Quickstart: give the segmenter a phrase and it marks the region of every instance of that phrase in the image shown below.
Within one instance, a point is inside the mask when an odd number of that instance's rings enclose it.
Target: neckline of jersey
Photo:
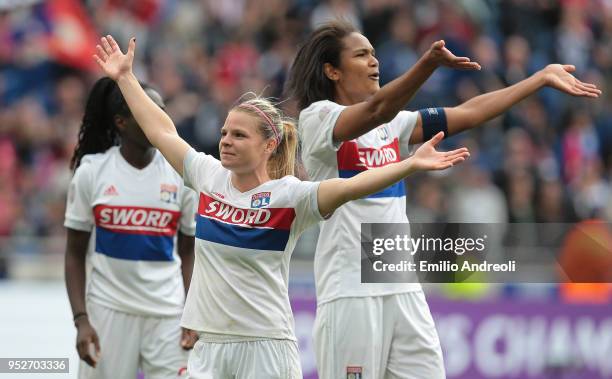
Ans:
[[[232,181],[231,171],[228,170],[229,178],[229,185],[230,191],[238,195],[239,196],[244,196],[249,195],[256,192],[261,192],[263,187],[271,183],[280,180],[278,179],[272,179],[260,184],[252,189],[244,192],[241,191],[235,187]]]
[[[154,165],[154,161],[156,160],[159,153],[159,151],[155,149],[155,153],[153,159],[144,167],[140,169],[130,164],[123,156],[120,151],[119,146],[116,146],[116,153],[119,157],[120,162],[120,166],[124,167],[128,170],[132,172],[137,174],[141,174],[146,172],[151,169]]]

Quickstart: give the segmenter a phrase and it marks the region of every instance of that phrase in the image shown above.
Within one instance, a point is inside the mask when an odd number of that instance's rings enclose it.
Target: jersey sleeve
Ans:
[[[82,163],[76,171],[69,185],[66,208],[64,226],[68,228],[83,231],[91,231],[95,223],[92,205],[93,192],[94,186],[94,175],[91,164],[86,163]]]
[[[401,111],[393,120],[391,125],[392,129],[397,130],[399,134],[400,153],[402,157],[406,157],[412,153],[412,150],[409,144],[410,137],[412,134],[416,126],[418,118],[418,112],[406,111]]]
[[[299,127],[303,150],[304,154],[315,156],[319,156],[331,151],[334,152],[340,148],[341,143],[334,143],[333,138],[333,131],[338,118],[345,107],[330,101],[324,100],[312,104],[301,112],[299,116]]]
[[[295,206],[296,214],[296,222],[294,227],[298,233],[302,233],[304,230],[320,221],[326,219],[320,214],[318,204],[318,190],[320,182],[300,181],[296,179],[296,182],[291,190],[295,195],[297,202]]]
[[[209,190],[211,178],[214,178],[216,173],[222,168],[220,161],[211,156],[204,153],[197,153],[194,149],[190,149],[185,156],[183,164],[183,176],[185,185],[197,192],[198,193],[202,190]]]
[[[180,231],[184,234],[190,236],[194,236],[196,227],[195,220],[195,214],[196,210],[197,198],[196,193],[191,189],[185,186],[182,190],[180,207],[181,211],[180,226]]]

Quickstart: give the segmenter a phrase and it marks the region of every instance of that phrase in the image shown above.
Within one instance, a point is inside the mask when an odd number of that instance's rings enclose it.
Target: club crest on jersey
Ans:
[[[347,375],[346,378],[349,379],[362,379],[362,367],[360,366],[347,366],[346,371]]]
[[[177,203],[178,191],[178,189],[176,185],[168,184],[161,184],[160,189],[160,197],[161,201],[168,203]]]
[[[377,129],[377,131],[378,135],[381,140],[385,141],[389,139],[389,135],[386,127],[381,127]]]
[[[260,208],[268,206],[270,204],[271,192],[263,192],[252,195],[251,204],[251,208]]]

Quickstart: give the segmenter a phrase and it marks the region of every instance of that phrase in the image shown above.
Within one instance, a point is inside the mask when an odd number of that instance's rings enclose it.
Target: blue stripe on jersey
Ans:
[[[96,251],[110,257],[127,260],[144,261],[174,261],[173,255],[174,241],[172,236],[157,236],[138,234],[133,234],[116,232],[97,226],[96,229]]]
[[[402,180],[376,193],[369,195],[363,198],[376,198],[397,197],[401,197],[406,196],[405,185],[403,180]],[[350,178],[362,172],[357,170],[339,170],[339,178]]]
[[[196,238],[225,245],[242,248],[258,250],[280,251],[284,251],[289,239],[290,230],[262,228],[252,228],[236,225],[224,223],[216,220],[197,215],[196,230]]]

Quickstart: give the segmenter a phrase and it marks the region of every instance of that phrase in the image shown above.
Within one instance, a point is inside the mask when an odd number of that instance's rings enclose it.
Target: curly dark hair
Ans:
[[[78,142],[75,148],[70,164],[70,168],[74,170],[80,165],[81,160],[84,155],[98,153],[106,151],[107,149],[120,143],[120,134],[114,122],[114,116],[119,115],[125,117],[132,116],[129,108],[120,90],[115,81],[107,77],[103,77],[96,82],[90,92],[88,97],[84,114],[78,137]]]

